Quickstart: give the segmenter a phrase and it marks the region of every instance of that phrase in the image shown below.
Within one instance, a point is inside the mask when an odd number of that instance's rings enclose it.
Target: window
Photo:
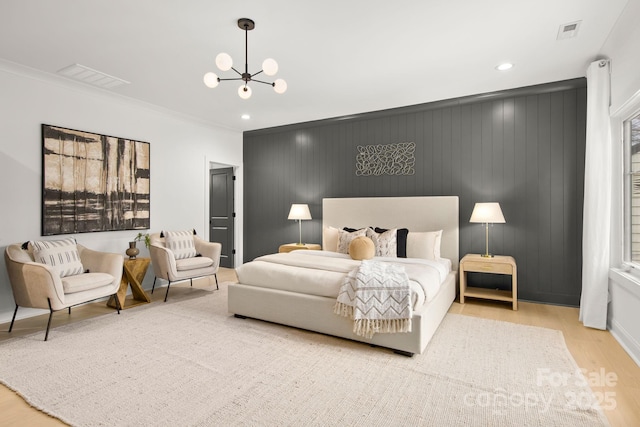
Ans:
[[[637,264],[640,268],[640,113],[636,113],[631,117],[623,122],[624,130],[624,140],[626,156],[625,204],[626,222],[625,243],[625,261]]]

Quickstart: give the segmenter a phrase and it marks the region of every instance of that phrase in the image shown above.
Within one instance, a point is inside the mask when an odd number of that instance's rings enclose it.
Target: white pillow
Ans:
[[[36,262],[48,265],[61,277],[76,275],[84,272],[84,268],[81,262],[77,248],[76,241],[72,238],[67,239],[46,241],[33,241],[29,242],[34,258]]]
[[[351,242],[354,238],[362,236],[366,238],[366,228],[362,228],[353,232],[348,232],[343,230],[339,230],[338,246],[337,251],[338,253],[349,254],[349,246]]]
[[[193,230],[188,230],[184,231],[164,231],[166,247],[174,254],[174,259],[182,259],[191,258],[196,256],[196,251],[193,236]]]
[[[440,246],[442,233],[442,229],[437,231],[429,232],[417,232],[409,231],[407,238],[407,258],[419,258],[433,260],[440,258]]]
[[[368,227],[366,231],[366,236],[372,240],[375,246],[375,256],[388,257],[397,257],[397,229],[390,229],[382,233],[378,233]]]
[[[438,233],[436,237],[435,247],[434,248],[434,252],[436,259],[440,259],[441,257],[441,246],[442,234],[443,230],[440,230],[435,233]]]
[[[323,250],[337,252],[338,248],[339,233],[339,229],[330,226],[323,228]]]

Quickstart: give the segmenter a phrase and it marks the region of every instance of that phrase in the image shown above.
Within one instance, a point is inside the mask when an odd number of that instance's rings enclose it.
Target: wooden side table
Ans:
[[[150,298],[142,288],[142,283],[150,263],[150,258],[136,258],[134,259],[125,259],[123,265],[123,274],[118,292],[116,293],[119,303],[121,309],[124,309],[151,302]],[[125,305],[126,296],[129,285],[131,286],[133,302]],[[114,295],[112,295],[107,304],[109,307],[116,308]]]
[[[284,244],[280,246],[278,252],[281,253],[286,253],[290,252],[294,250],[302,249],[313,250],[321,250],[321,245],[317,244],[306,243],[301,245],[296,243],[290,243],[288,244]]]
[[[505,256],[483,257],[478,254],[466,254],[460,262],[460,303],[464,304],[465,297],[479,298],[511,302],[513,310],[517,310],[517,266],[514,258],[510,256]],[[490,289],[474,287],[467,287],[466,272],[475,272],[496,274],[511,275],[512,279],[512,287],[511,291]]]

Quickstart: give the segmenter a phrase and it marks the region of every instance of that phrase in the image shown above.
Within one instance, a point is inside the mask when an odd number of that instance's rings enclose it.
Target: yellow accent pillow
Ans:
[[[349,245],[349,254],[353,260],[367,260],[373,258],[375,255],[375,247],[374,242],[369,238],[364,236],[360,236],[354,238]]]

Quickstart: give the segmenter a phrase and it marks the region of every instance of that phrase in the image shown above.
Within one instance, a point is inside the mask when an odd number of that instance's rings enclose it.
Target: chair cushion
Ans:
[[[63,289],[65,294],[69,294],[88,290],[108,285],[114,281],[114,277],[112,275],[105,273],[86,273],[62,278]]]
[[[185,271],[208,267],[213,265],[214,263],[211,258],[205,257],[199,256],[201,257],[195,257],[177,260],[176,261],[176,267],[177,271]]]
[[[195,257],[196,253],[195,244],[193,237],[193,230],[188,230],[186,231],[168,231],[164,232],[166,247],[173,253],[176,260]]]
[[[72,238],[67,239],[46,241],[31,241],[29,244],[33,253],[34,261],[48,265],[58,273],[61,277],[65,277],[83,273],[84,269],[77,249],[76,241]]]

